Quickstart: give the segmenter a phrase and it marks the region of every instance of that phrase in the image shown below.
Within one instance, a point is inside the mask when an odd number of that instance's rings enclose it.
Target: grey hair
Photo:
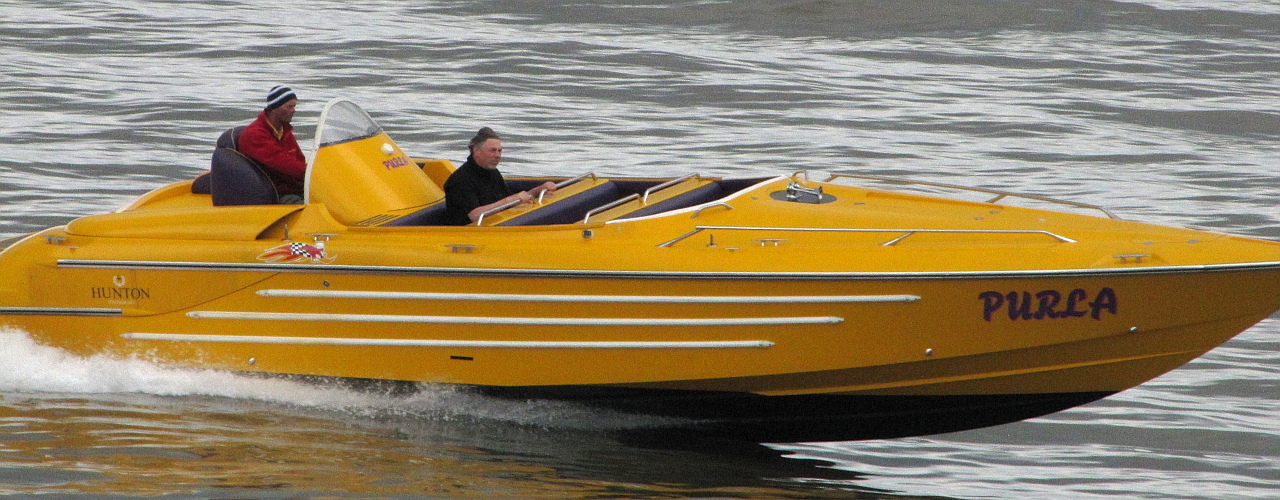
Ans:
[[[469,149],[474,149],[490,139],[500,139],[499,135],[492,129],[488,127],[482,127],[469,142]]]

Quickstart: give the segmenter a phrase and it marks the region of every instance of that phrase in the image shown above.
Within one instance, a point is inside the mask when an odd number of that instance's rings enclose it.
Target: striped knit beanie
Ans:
[[[290,87],[282,85],[277,85],[270,90],[267,97],[267,104],[264,110],[269,111],[278,107],[297,97]]]

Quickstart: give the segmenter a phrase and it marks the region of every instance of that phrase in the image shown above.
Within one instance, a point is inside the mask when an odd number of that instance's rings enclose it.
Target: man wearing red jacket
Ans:
[[[295,137],[290,123],[296,109],[297,96],[288,86],[275,86],[268,93],[266,107],[251,124],[244,129],[238,141],[238,150],[265,167],[266,172],[273,181],[282,204],[303,203],[304,178],[307,166],[306,160]]]

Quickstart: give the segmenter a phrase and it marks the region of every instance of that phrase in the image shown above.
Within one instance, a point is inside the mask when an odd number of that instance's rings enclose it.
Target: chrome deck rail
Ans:
[[[705,205],[697,209],[691,217],[692,218],[696,218],[705,210],[718,207],[724,207],[730,210],[734,209],[733,205],[723,202],[717,202],[707,205]]]
[[[665,182],[656,186],[651,187],[643,192],[642,205],[647,205],[650,194],[678,184],[692,178],[696,178],[701,179],[700,174],[696,173],[692,173],[682,177]]]
[[[522,200],[516,199],[481,213],[476,222],[476,226],[479,227],[483,225],[484,217],[501,212],[518,205],[522,203]]]
[[[483,225],[483,221],[486,216],[492,215],[501,212],[518,205],[521,204],[521,200],[515,200],[485,211],[477,218],[476,225],[478,227]],[[555,184],[557,190],[570,185],[589,177],[593,179],[598,178],[594,172],[590,172]],[[546,194],[546,189],[539,194],[536,202],[541,205]]]
[[[578,182],[589,177],[593,179],[597,179],[597,175],[593,172],[589,172],[579,176],[556,183],[556,189],[558,190]],[[546,194],[545,190],[539,194],[538,203],[541,205]]]
[[[867,233],[904,233],[899,236],[880,244],[880,246],[891,246],[917,233],[988,234],[1038,234],[1048,236],[1062,243],[1073,243],[1077,241],[1048,231],[1040,230],[1009,230],[987,229],[896,229],[856,228],[817,228],[795,227],[761,227],[739,226],[695,226],[694,230],[657,246],[661,248],[669,247],[701,232],[709,230],[744,231],[818,232]]]
[[[692,178],[701,178],[700,174],[696,173],[692,173],[651,187],[647,189],[642,194],[633,194],[595,208],[586,213],[582,223],[587,224],[592,216],[620,206],[638,198],[641,200],[640,204],[642,207],[648,205],[648,197],[653,193],[676,185]]]
[[[582,222],[583,224],[587,224],[592,216],[624,204],[636,199],[640,198],[640,194],[632,194],[601,206],[595,208],[587,212]]]
[[[823,182],[829,182],[838,178],[864,179],[885,182],[905,184],[913,184],[992,194],[997,195],[984,203],[994,203],[1007,197],[1011,197],[1028,199],[1092,210],[1096,210],[1105,214],[1108,218],[1120,220],[1120,218],[1105,208],[1100,206],[1047,197],[1021,194],[997,190],[923,181],[910,180],[887,177],[847,174],[832,174]]]

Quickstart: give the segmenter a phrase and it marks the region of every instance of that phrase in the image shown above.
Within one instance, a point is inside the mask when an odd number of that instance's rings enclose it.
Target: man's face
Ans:
[[[473,149],[472,155],[476,163],[480,166],[487,169],[496,169],[501,159],[503,148],[500,140],[496,139],[489,139]]]
[[[269,118],[274,122],[280,125],[289,124],[296,110],[297,101],[296,99],[292,99],[284,104],[274,109],[269,112]]]

